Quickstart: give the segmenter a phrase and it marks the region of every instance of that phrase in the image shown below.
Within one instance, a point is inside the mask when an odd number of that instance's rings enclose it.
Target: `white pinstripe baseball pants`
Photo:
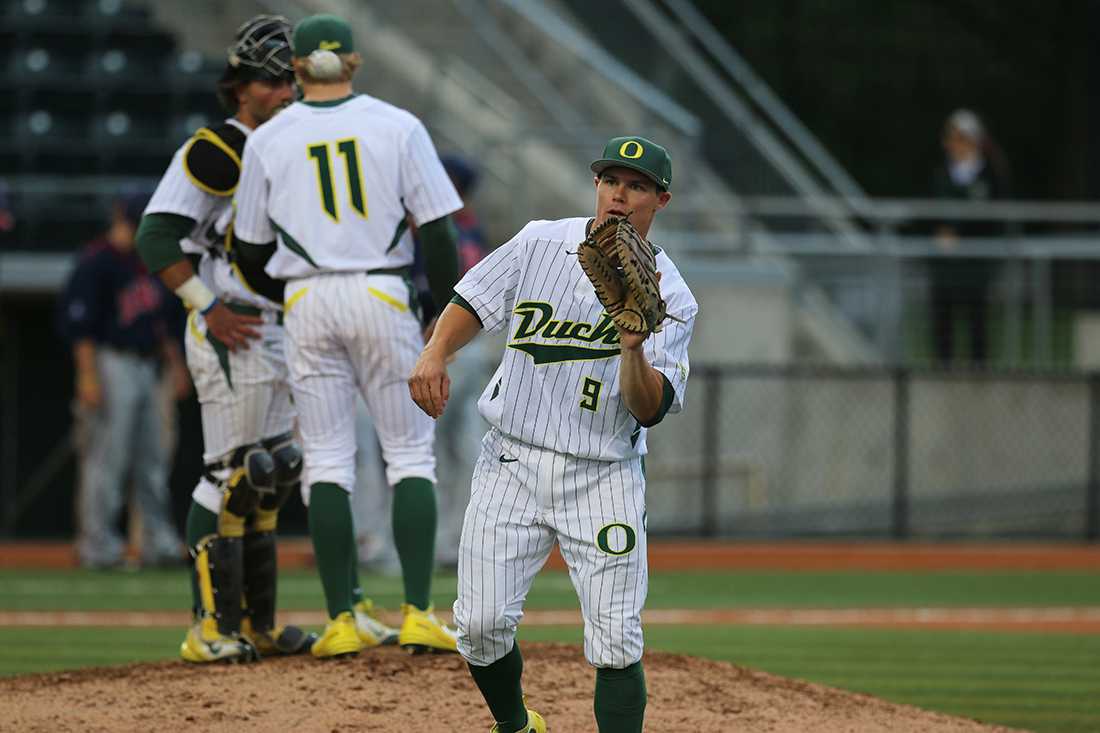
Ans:
[[[286,324],[289,373],[304,447],[305,478],[302,497],[308,504],[308,486],[320,482],[335,483],[351,493],[355,484],[355,394],[360,392],[372,417],[386,464],[386,478],[391,487],[404,478],[419,477],[435,482],[434,423],[409,397],[407,381],[424,344],[418,320],[410,306],[410,288],[399,275],[355,273],[327,273],[288,282],[286,289]]]
[[[511,649],[527,592],[557,540],[582,606],[585,656],[592,666],[622,668],[642,659],[643,639],[640,615],[648,589],[647,543],[645,526],[644,477],[640,459],[612,462],[578,458],[523,443],[492,429],[485,436],[472,478],[470,502],[465,515],[458,564],[458,597],[453,607],[460,653],[469,663],[483,667],[501,658]]]
[[[207,336],[205,324],[200,314],[192,311],[188,318],[185,339],[187,361],[201,406],[205,462],[210,463],[225,456],[236,448],[289,432],[294,429],[295,409],[291,402],[284,351],[284,328],[276,323],[276,312],[264,311],[265,322],[258,328],[262,338],[251,342],[250,347],[233,352],[222,351],[221,357]],[[196,502],[217,514],[221,507],[221,489],[202,476],[192,495]]]

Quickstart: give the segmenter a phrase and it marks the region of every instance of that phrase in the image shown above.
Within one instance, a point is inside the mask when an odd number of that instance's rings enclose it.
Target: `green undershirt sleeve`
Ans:
[[[463,308],[472,314],[478,322],[479,326],[484,327],[482,321],[475,308],[464,298],[460,294],[456,294],[451,298],[450,302],[455,304]]]
[[[434,302],[440,311],[452,297],[454,285],[458,279],[457,232],[449,214],[419,226],[418,234],[423,250],[426,275]]]
[[[644,422],[638,421],[642,427],[650,428],[662,421],[670,409],[675,396],[674,388],[666,376],[662,374],[662,379],[663,387],[661,403],[656,414],[651,420]]]
[[[268,261],[274,253],[276,248],[275,242],[260,244],[249,243],[234,236],[232,242],[233,255],[241,275],[252,290],[277,303],[283,303],[285,282],[279,279],[272,278],[266,273],[265,268]]]
[[[164,213],[152,213],[142,217],[136,236],[136,248],[150,272],[155,273],[185,258],[180,246],[180,241],[192,231],[195,225],[195,220],[186,216]]]

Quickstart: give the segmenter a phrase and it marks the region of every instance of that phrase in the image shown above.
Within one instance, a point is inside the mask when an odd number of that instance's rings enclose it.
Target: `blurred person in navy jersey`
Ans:
[[[191,388],[175,329],[182,320],[177,299],[149,274],[134,247],[136,230],[149,195],[135,192],[121,194],[112,206],[110,222],[104,234],[85,245],[61,298],[59,314],[61,328],[72,349],[75,369],[74,415],[80,464],[80,478],[76,504],[78,533],[76,548],[82,566],[94,568],[120,567],[125,561],[125,543],[117,527],[131,481],[141,523],[141,565],[183,564],[182,545],[172,517],[168,486],[170,462],[160,390],[160,369],[162,365],[178,399],[188,395]]]
[[[464,203],[463,208],[451,215],[458,230],[458,240],[459,270],[462,275],[480,261],[488,252],[487,241],[479,219],[471,207],[469,200],[478,181],[478,173],[469,162],[458,156],[444,156],[440,159]]]
[[[942,255],[933,258],[930,264],[932,329],[935,360],[944,366],[956,360],[956,331],[966,322],[970,362],[983,365],[988,359],[988,306],[990,287],[997,275],[997,260],[990,258],[952,256],[962,239],[999,237],[1007,233],[1005,227],[997,222],[968,219],[938,222],[934,232],[935,243]],[[1010,176],[1005,158],[978,116],[970,110],[960,109],[950,115],[944,124],[942,141],[944,159],[934,172],[932,193],[935,198],[980,202],[1008,198]]]

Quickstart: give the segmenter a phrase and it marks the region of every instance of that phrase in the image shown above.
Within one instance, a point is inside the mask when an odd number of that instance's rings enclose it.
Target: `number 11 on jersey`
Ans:
[[[368,218],[368,214],[357,138],[349,138],[334,142],[338,155],[344,157],[349,204],[362,218]],[[339,223],[339,207],[336,199],[330,142],[322,142],[311,145],[307,148],[308,154],[315,161],[322,207],[328,216]]]

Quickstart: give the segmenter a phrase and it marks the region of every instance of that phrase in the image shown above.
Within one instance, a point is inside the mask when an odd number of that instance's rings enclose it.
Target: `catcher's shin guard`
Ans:
[[[298,487],[302,465],[300,448],[294,443],[291,433],[264,440],[262,445],[272,456],[274,468],[274,491],[262,494],[244,537],[244,595],[247,615],[245,621],[246,632],[252,637],[262,653],[294,654],[308,651],[318,636],[291,625],[275,627],[275,615],[277,591],[277,550],[275,533],[279,511],[289,496]]]
[[[259,631],[268,631],[274,628],[277,585],[277,554],[275,534],[271,532],[250,532],[245,535],[243,547],[244,569],[244,598],[251,627]]]
[[[218,632],[223,635],[234,636],[240,633],[242,616],[241,602],[244,582],[243,553],[243,540],[239,537],[225,537],[210,535],[201,540],[195,549],[195,569],[199,587],[202,609],[203,625],[209,624],[209,619],[215,619]]]
[[[274,626],[277,580],[277,554],[275,533],[279,510],[291,493],[298,485],[302,465],[300,448],[293,442],[292,434],[288,433],[263,441],[263,449],[271,459],[270,481],[275,490],[261,494],[244,539],[245,599],[252,627],[259,631],[270,631]]]

